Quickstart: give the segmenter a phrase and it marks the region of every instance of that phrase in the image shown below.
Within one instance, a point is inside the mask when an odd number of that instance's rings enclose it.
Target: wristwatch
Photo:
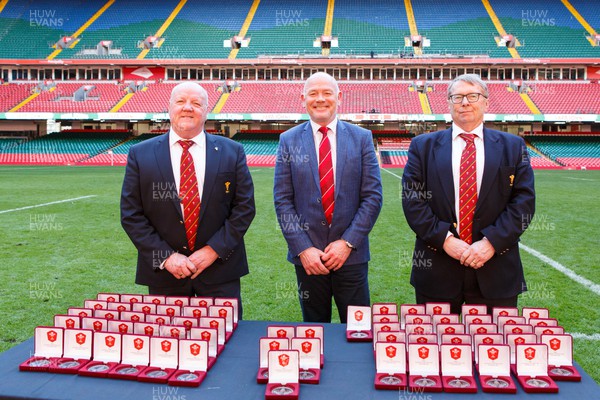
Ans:
[[[351,249],[355,249],[355,246],[354,246],[349,242],[345,240],[344,240],[347,247]]]

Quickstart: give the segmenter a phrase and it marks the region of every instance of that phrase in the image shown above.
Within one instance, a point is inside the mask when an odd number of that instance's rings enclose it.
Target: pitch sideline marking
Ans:
[[[80,200],[88,198],[96,197],[98,195],[86,195],[88,196],[83,196],[75,198],[68,199],[51,202],[46,203],[23,207],[0,211],[0,214],[6,213],[23,210],[35,208],[50,205]]]
[[[550,258],[541,253],[540,252],[521,243],[520,244],[520,248],[544,262],[548,264],[555,269],[562,273],[576,282],[586,287],[594,293],[600,296],[600,285],[596,284],[593,282],[579,275],[570,269]],[[382,169],[386,172],[400,179],[400,176],[391,172],[386,169]]]
[[[571,333],[571,336],[575,339],[582,340],[586,340],[599,341],[600,339],[600,333],[591,334],[577,333]]]

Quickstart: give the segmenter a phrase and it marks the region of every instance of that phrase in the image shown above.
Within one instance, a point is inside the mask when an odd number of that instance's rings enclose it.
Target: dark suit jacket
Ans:
[[[312,129],[309,121],[301,124],[281,134],[277,155],[274,183],[274,200],[277,217],[289,248],[288,260],[296,265],[301,265],[298,254],[312,246],[322,250],[331,242],[343,238],[356,247],[345,263],[349,265],[367,262],[370,258],[368,236],[376,221],[382,205],[382,190],[379,166],[374,149],[371,132],[362,128],[339,120],[336,131],[337,138],[335,200],[335,206],[331,226],[327,224],[322,206],[319,180],[318,163]]]
[[[121,224],[138,250],[136,284],[160,287],[175,287],[184,285],[186,280],[177,280],[168,271],[155,269],[173,252],[190,255],[187,242],[180,203],[171,164],[168,133],[133,146],[130,150],[121,194]],[[243,237],[255,215],[253,183],[246,164],[246,158],[242,145],[227,138],[206,134],[206,168],[195,250],[209,244],[220,257],[196,278],[208,284],[218,284],[236,279],[248,273],[248,265]]]
[[[535,206],[534,178],[525,143],[522,138],[502,132],[484,128],[485,165],[473,223],[473,242],[486,237],[497,252],[476,274],[482,294],[491,299],[515,296],[526,289],[518,245],[519,238],[533,217]],[[409,225],[416,234],[411,280],[416,291],[428,296],[447,298],[455,297],[461,292],[465,267],[444,252],[443,245],[449,230],[457,237],[454,186],[451,161],[452,147],[451,128],[443,131],[421,135],[413,139],[410,146],[408,160],[403,176],[403,209]]]

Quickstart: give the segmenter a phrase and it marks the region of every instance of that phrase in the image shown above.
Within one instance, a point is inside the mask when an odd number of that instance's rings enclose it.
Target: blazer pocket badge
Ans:
[[[515,177],[514,175],[510,175],[509,177],[510,181],[510,185],[512,188],[514,181],[514,177]]]
[[[225,193],[227,194],[231,193],[230,192],[229,188],[231,183],[230,181],[227,181],[224,183],[225,187]],[[512,185],[512,178],[511,180],[511,187]]]

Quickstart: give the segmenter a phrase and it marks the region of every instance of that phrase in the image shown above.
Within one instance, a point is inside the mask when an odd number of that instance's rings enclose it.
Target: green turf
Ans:
[[[0,252],[4,264],[0,271],[0,352],[31,337],[35,326],[51,324],[53,315],[65,312],[69,306],[79,305],[99,292],[144,292],[144,287],[134,285],[135,250],[119,224],[119,198],[124,169],[116,167],[0,167],[1,196],[0,211],[89,195],[96,196],[87,199],[4,213],[0,213]],[[600,171],[536,171],[537,211],[532,228],[524,234],[522,242],[555,260],[596,284],[600,284],[600,256],[597,223],[600,193]],[[295,275],[291,266],[285,261],[286,246],[275,220],[272,198],[273,168],[251,168],[256,190],[257,215],[246,237],[251,273],[242,280],[245,319],[300,321],[301,317],[295,291]],[[409,283],[413,235],[407,226],[401,207],[399,178],[384,171],[382,175],[384,190],[384,208],[371,236],[370,284],[373,302],[409,303],[414,301],[414,292]],[[524,251],[523,258],[530,291],[521,296],[520,305],[548,307],[567,331],[591,335],[600,333],[600,297]],[[600,352],[597,340],[575,339],[574,358],[596,381],[600,383]],[[401,170],[389,170],[392,174],[401,175]]]

